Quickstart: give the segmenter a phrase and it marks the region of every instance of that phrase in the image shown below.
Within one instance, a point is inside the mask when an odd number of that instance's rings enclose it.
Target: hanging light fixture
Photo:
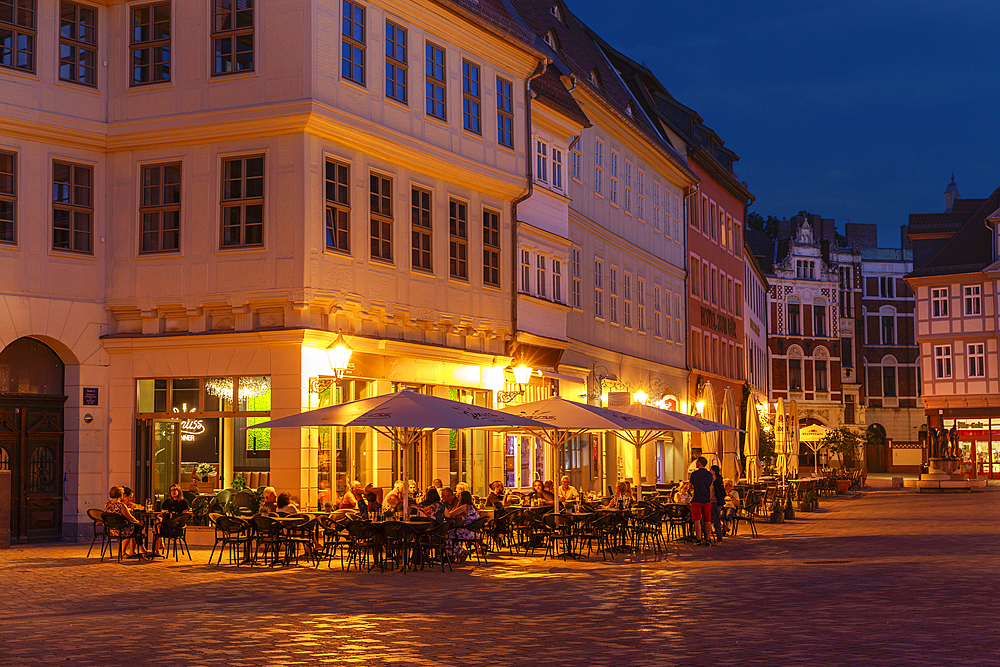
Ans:
[[[340,332],[337,338],[327,349],[330,365],[335,378],[339,381],[342,380],[348,367],[353,350],[346,341]]]
[[[335,384],[339,384],[349,367],[353,349],[347,342],[341,331],[335,340],[328,346],[326,350],[333,377],[309,378],[310,393],[321,393],[328,390]]]
[[[523,364],[521,364],[511,369],[517,386],[517,390],[511,391],[496,391],[496,400],[500,403],[507,404],[526,393],[526,388],[533,372],[532,368]]]
[[[640,389],[632,394],[632,399],[633,403],[641,404],[646,405],[649,398],[649,395],[644,391]]]

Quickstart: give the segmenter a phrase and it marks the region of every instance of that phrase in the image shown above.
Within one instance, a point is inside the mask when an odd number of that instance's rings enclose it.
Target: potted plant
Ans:
[[[242,473],[238,473],[233,479],[232,483],[232,487],[233,491],[237,493],[246,489],[247,489],[247,477]]]
[[[201,478],[201,482],[208,482],[210,476],[214,476],[218,473],[215,467],[208,463],[199,463],[196,469],[196,475]]]
[[[784,520],[793,520],[795,517],[795,513],[791,497],[790,496],[786,499],[786,503],[784,509]]]
[[[818,495],[815,490],[811,490],[804,491],[799,501],[799,510],[803,512],[812,512],[818,507]]]
[[[781,504],[780,500],[776,499],[772,505],[770,515],[770,523],[783,523],[784,519],[784,510]]]

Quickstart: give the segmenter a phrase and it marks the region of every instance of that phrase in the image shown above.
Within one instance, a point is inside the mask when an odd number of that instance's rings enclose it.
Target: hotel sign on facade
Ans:
[[[700,309],[701,321],[702,326],[733,338],[737,338],[737,322],[733,317],[719,313],[711,308],[702,306]]]

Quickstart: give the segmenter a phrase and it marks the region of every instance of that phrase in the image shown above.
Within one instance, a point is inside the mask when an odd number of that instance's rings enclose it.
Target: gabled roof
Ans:
[[[602,47],[603,43],[598,36],[562,3],[558,3],[560,17],[556,17],[550,10],[557,0],[502,0],[538,38],[536,44],[545,50],[552,50],[542,39],[549,31],[555,35],[558,48],[554,53],[553,67],[556,74],[575,75],[577,86],[584,88],[610,108],[619,119],[655,147],[694,181],[698,179],[690,170],[685,157],[676,150],[636,103],[630,90],[623,82],[619,73],[612,65]],[[591,82],[591,72],[596,74],[597,84]]]
[[[452,5],[477,17],[496,28],[523,43],[529,45],[534,44],[531,36],[522,29],[508,11],[501,0],[438,0],[445,5]]]
[[[959,207],[958,202],[979,202],[979,206],[971,214],[967,213],[965,220],[946,244],[930,261],[910,273],[907,277],[913,277],[960,274],[981,271],[994,262],[993,241],[993,230],[986,224],[987,217],[1000,207],[1000,187],[987,200],[957,200],[956,210],[968,210],[969,206]],[[940,215],[957,215],[953,213]],[[914,216],[911,215],[911,225]]]
[[[592,126],[589,119],[560,79],[558,74],[554,67],[550,65],[546,69],[544,73],[531,81],[531,88],[537,95],[536,100],[560,112],[571,119],[575,120],[585,127]]]
[[[957,199],[951,212],[920,214],[910,214],[909,219],[909,229],[908,233],[912,236],[917,236],[925,234],[940,234],[945,233],[950,234],[955,232],[988,200],[982,199]]]

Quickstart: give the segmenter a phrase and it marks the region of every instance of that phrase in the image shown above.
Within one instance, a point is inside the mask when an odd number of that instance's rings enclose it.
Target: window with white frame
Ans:
[[[618,165],[618,154],[614,151],[612,151],[610,157],[610,176],[611,180],[610,191],[610,202],[614,205],[618,205],[618,186],[619,182]]]
[[[691,294],[695,296],[702,297],[703,293],[701,289],[701,283],[700,279],[701,271],[701,263],[698,258],[692,257],[691,260],[691,274],[692,278],[690,282],[691,288]]]
[[[523,293],[530,294],[530,273],[531,269],[530,258],[530,252],[527,250],[521,250],[521,292]]]
[[[548,183],[548,145],[543,141],[536,139],[536,166],[535,177],[536,181],[543,183]]]
[[[536,283],[537,295],[541,297],[546,297],[546,257],[540,254],[536,256]]]
[[[653,299],[654,315],[653,328],[655,337],[662,337],[662,327],[661,322],[662,318],[661,303],[661,289],[659,285],[654,285]]]
[[[681,212],[681,201],[679,195],[674,194],[672,197],[673,204],[672,208],[673,228],[674,230],[672,235],[675,241],[679,243],[680,241],[681,228],[680,224]]]
[[[582,274],[581,259],[581,249],[573,247],[571,253],[572,287],[572,306],[577,309],[581,309]]]
[[[671,300],[673,296],[669,290],[665,290],[665,312],[664,312],[666,327],[666,336],[669,340],[673,338],[672,331],[672,326],[673,312]]]
[[[632,182],[632,164],[626,159],[624,167],[624,210],[628,213],[632,213],[632,193],[633,189]]]
[[[654,180],[653,187],[653,213],[652,213],[654,229],[658,232],[660,231],[660,217],[661,213],[660,194],[660,186],[659,182]]]
[[[645,281],[641,278],[637,278],[637,325],[638,331],[644,333],[646,329],[645,324]]]
[[[637,218],[640,220],[645,220],[644,202],[645,198],[644,181],[644,173],[642,170],[638,170],[637,175]]]
[[[934,347],[935,377],[939,379],[947,379],[952,377],[952,350],[951,345],[942,345]]]
[[[979,285],[964,286],[964,309],[965,315],[981,315],[981,289]]]
[[[931,317],[935,318],[948,316],[948,288],[931,288]]]
[[[679,344],[682,344],[681,329],[681,321],[682,315],[680,301],[680,295],[674,294],[674,341]]]
[[[595,257],[595,318],[599,318],[603,319],[603,261]]]
[[[551,148],[551,184],[554,189],[563,190],[563,151],[553,146]]]
[[[561,270],[562,264],[561,260],[551,259],[552,279],[552,300],[558,303],[563,303],[561,285],[562,279]]]
[[[572,153],[572,178],[577,181],[581,181],[582,161],[582,155],[579,150],[574,150]]]
[[[967,345],[968,369],[968,377],[985,377],[985,343],[972,343]]]
[[[631,320],[632,307],[631,276],[627,271],[624,275],[624,288],[623,292],[624,300],[624,325],[627,329],[632,327],[632,318]]]
[[[603,144],[600,140],[596,140],[595,145],[595,193],[599,195],[603,195]]]
[[[610,321],[613,323],[618,323],[617,302],[618,298],[617,279],[617,271],[616,267],[612,266],[609,273],[610,291]]]

